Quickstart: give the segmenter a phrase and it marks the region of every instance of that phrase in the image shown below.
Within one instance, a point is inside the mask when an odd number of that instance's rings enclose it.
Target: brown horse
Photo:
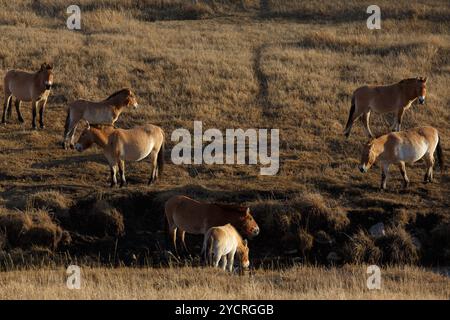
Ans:
[[[188,252],[185,242],[185,233],[196,234],[204,234],[212,227],[225,225],[229,223],[239,230],[246,236],[252,238],[258,235],[260,230],[257,224],[253,218],[248,207],[213,203],[205,203],[197,201],[188,197],[179,195],[171,197],[165,204],[165,215],[168,223],[169,231],[176,252],[177,252],[176,239],[177,230],[179,232],[184,249]]]
[[[359,167],[360,171],[364,173],[378,160],[381,165],[382,171],[381,188],[386,190],[386,183],[388,175],[389,166],[392,164],[397,164],[404,180],[404,188],[408,187],[409,180],[406,174],[405,163],[412,163],[424,158],[427,166],[427,171],[424,178],[424,182],[432,182],[433,178],[434,152],[437,151],[437,156],[440,168],[443,170],[444,163],[442,150],[438,133],[436,129],[432,127],[420,127],[406,131],[389,133],[369,142],[364,146]]]
[[[24,121],[20,111],[20,101],[32,102],[32,125],[33,129],[36,129],[36,121],[37,109],[39,109],[39,117],[40,127],[44,128],[43,116],[48,97],[53,83],[53,67],[45,62],[36,73],[30,73],[23,71],[15,70],[11,70],[7,72],[4,78],[4,84],[5,96],[3,113],[2,118],[2,123],[6,124],[6,117],[11,115],[12,96],[16,97],[16,110],[19,121],[23,123]]]
[[[86,150],[95,143],[101,148],[110,166],[111,172],[111,187],[117,185],[116,173],[118,168],[121,179],[120,187],[126,183],[125,172],[125,161],[139,161],[150,155],[152,166],[152,173],[148,183],[150,184],[156,181],[160,173],[162,173],[164,162],[164,150],[165,136],[163,131],[160,127],[149,124],[129,129],[117,129],[112,126],[101,126],[97,128],[88,126],[83,132],[78,141],[75,147],[79,152]]]
[[[65,124],[64,141],[63,145],[65,149],[73,146],[73,141],[77,125],[83,119],[92,124],[96,124],[113,125],[117,120],[119,116],[123,111],[125,107],[132,107],[137,108],[138,104],[134,94],[130,89],[126,88],[114,93],[104,100],[99,102],[95,102],[84,100],[78,100],[73,102],[69,105]]]
[[[211,266],[218,267],[220,261],[221,261],[223,270],[228,269],[229,272],[232,272],[234,262],[235,254],[237,254],[241,268],[246,269],[249,267],[249,250],[247,240],[243,240],[239,233],[237,231],[230,223],[226,225],[217,227],[213,227],[208,230],[204,237],[202,252],[206,263]]]
[[[425,103],[426,91],[426,86],[427,78],[418,77],[402,80],[395,84],[384,86],[364,86],[357,89],[353,93],[349,117],[344,132],[347,138],[350,134],[352,126],[355,120],[361,117],[362,122],[366,133],[369,137],[374,138],[369,126],[369,120],[371,111],[382,114],[395,112],[396,116],[396,120],[391,129],[394,131],[400,131],[403,114],[417,98],[420,104]]]

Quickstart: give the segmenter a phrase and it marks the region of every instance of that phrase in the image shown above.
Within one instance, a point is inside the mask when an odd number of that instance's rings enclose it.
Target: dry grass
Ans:
[[[381,271],[382,281],[380,290],[368,290],[366,286],[366,266],[347,266],[342,268],[296,267],[282,271],[257,270],[251,275],[240,276],[227,274],[213,269],[201,269],[188,267],[180,268],[149,269],[121,268],[116,269],[102,268],[83,268],[81,274],[81,290],[70,290],[65,287],[66,280],[65,269],[44,269],[24,271],[13,271],[0,273],[0,299],[162,299],[225,299],[264,299],[268,300],[287,299],[450,299],[450,280],[445,276],[414,267],[388,268]]]
[[[351,94],[356,87],[368,83],[388,83],[416,75],[428,76],[430,81],[426,106],[413,105],[404,118],[404,129],[425,124],[435,126],[440,132],[444,153],[450,153],[449,107],[450,103],[450,10],[446,1],[380,1],[383,19],[381,30],[371,31],[366,28],[367,4],[357,1],[262,1],[201,1],[194,7],[177,0],[132,2],[82,0],[82,31],[68,31],[65,26],[65,9],[69,1],[0,2],[0,30],[2,37],[0,68],[3,73],[12,68],[34,70],[45,60],[55,64],[55,85],[46,111],[47,129],[30,131],[31,113],[29,103],[21,106],[26,122],[22,126],[15,120],[0,129],[0,207],[25,210],[30,206],[51,211],[65,229],[75,225],[63,219],[78,214],[79,202],[89,198],[108,199],[124,216],[114,215],[113,231],[82,231],[88,234],[132,235],[130,251],[157,246],[149,241],[163,231],[161,203],[171,194],[184,193],[202,199],[246,203],[252,207],[262,230],[261,236],[250,244],[255,256],[278,256],[297,249],[297,256],[308,255],[308,259],[321,262],[330,251],[341,251],[345,244],[357,246],[372,243],[359,232],[380,221],[391,227],[401,227],[400,233],[381,246],[383,256],[393,260],[449,263],[450,243],[442,243],[449,220],[450,180],[447,173],[436,173],[436,183],[423,185],[424,165],[420,162],[407,168],[412,187],[402,191],[400,174],[393,168],[386,193],[378,191],[380,175],[376,167],[363,176],[356,169],[361,145],[366,139],[358,122],[349,140],[344,139],[342,132],[349,111]],[[176,166],[169,162],[160,183],[149,188],[145,184],[150,174],[148,161],[127,164],[128,188],[111,190],[108,186],[109,170],[98,149],[81,154],[60,149],[67,102],[80,98],[101,100],[117,89],[128,86],[134,88],[142,108],[122,115],[116,125],[126,128],[147,122],[162,126],[168,135],[179,126],[192,130],[194,120],[202,120],[204,128],[279,128],[281,133],[281,166],[279,174],[273,177],[260,176],[258,166]],[[384,133],[388,129],[379,115],[372,115],[371,126],[376,134]],[[417,235],[422,243],[422,253],[408,246],[412,235]],[[367,260],[366,249],[361,248],[354,261]],[[151,236],[136,237],[139,232],[152,232]],[[407,247],[408,256],[396,260]]]

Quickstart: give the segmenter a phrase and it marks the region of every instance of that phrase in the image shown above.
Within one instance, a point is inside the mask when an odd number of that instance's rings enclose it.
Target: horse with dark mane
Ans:
[[[63,145],[65,149],[73,148],[74,144],[73,140],[78,123],[83,119],[93,125],[113,125],[126,107],[132,107],[137,108],[138,104],[134,94],[130,89],[126,88],[114,93],[104,100],[99,102],[95,102],[84,100],[78,100],[73,102],[69,105],[65,124],[64,139]]]

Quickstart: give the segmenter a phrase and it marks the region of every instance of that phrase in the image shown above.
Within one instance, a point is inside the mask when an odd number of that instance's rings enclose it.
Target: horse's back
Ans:
[[[172,219],[177,226],[189,233],[198,234],[205,234],[208,229],[213,226],[218,224],[212,223],[217,219],[212,219],[216,212],[210,211],[210,207],[208,204],[200,202],[182,195],[177,195],[166,201],[165,208],[165,213],[169,220]]]
[[[438,141],[438,133],[436,129],[429,126],[417,127],[406,131],[396,132],[392,132],[378,138],[377,143],[384,145],[385,154],[384,158],[390,162],[402,161],[410,163],[416,162],[429,152],[434,152]]]

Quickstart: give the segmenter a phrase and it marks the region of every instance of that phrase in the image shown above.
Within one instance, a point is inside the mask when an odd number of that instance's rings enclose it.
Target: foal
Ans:
[[[237,254],[239,259],[239,263],[241,267],[247,269],[249,266],[249,249],[247,244],[247,240],[243,240],[242,238],[236,230],[230,223],[226,225],[217,227],[213,227],[208,230],[205,235],[203,244],[202,253],[204,253],[205,262],[209,265],[216,267],[218,267],[220,261],[222,261],[221,265],[222,269],[231,272],[233,267],[235,254]]]
[[[381,163],[382,170],[381,189],[386,189],[386,183],[388,175],[389,166],[392,164],[397,164],[404,180],[404,188],[408,187],[409,183],[405,167],[405,163],[412,163],[424,158],[427,166],[427,171],[424,178],[424,182],[432,182],[433,178],[434,152],[437,151],[437,158],[442,171],[444,164],[442,151],[438,131],[432,127],[426,126],[416,128],[406,131],[389,133],[371,141],[364,146],[359,167],[360,171],[364,173],[377,161]]]
[[[164,162],[164,152],[165,136],[163,131],[160,127],[150,124],[136,127],[127,130],[123,129],[117,129],[111,126],[106,126],[97,128],[88,126],[83,132],[75,146],[76,150],[81,152],[89,148],[95,143],[101,148],[110,166],[111,174],[111,187],[116,186],[117,182],[116,174],[118,169],[121,180],[120,186],[126,185],[125,170],[125,161],[139,161],[150,155],[152,166],[152,172],[148,183],[150,184],[156,181],[160,173],[162,173]]]

